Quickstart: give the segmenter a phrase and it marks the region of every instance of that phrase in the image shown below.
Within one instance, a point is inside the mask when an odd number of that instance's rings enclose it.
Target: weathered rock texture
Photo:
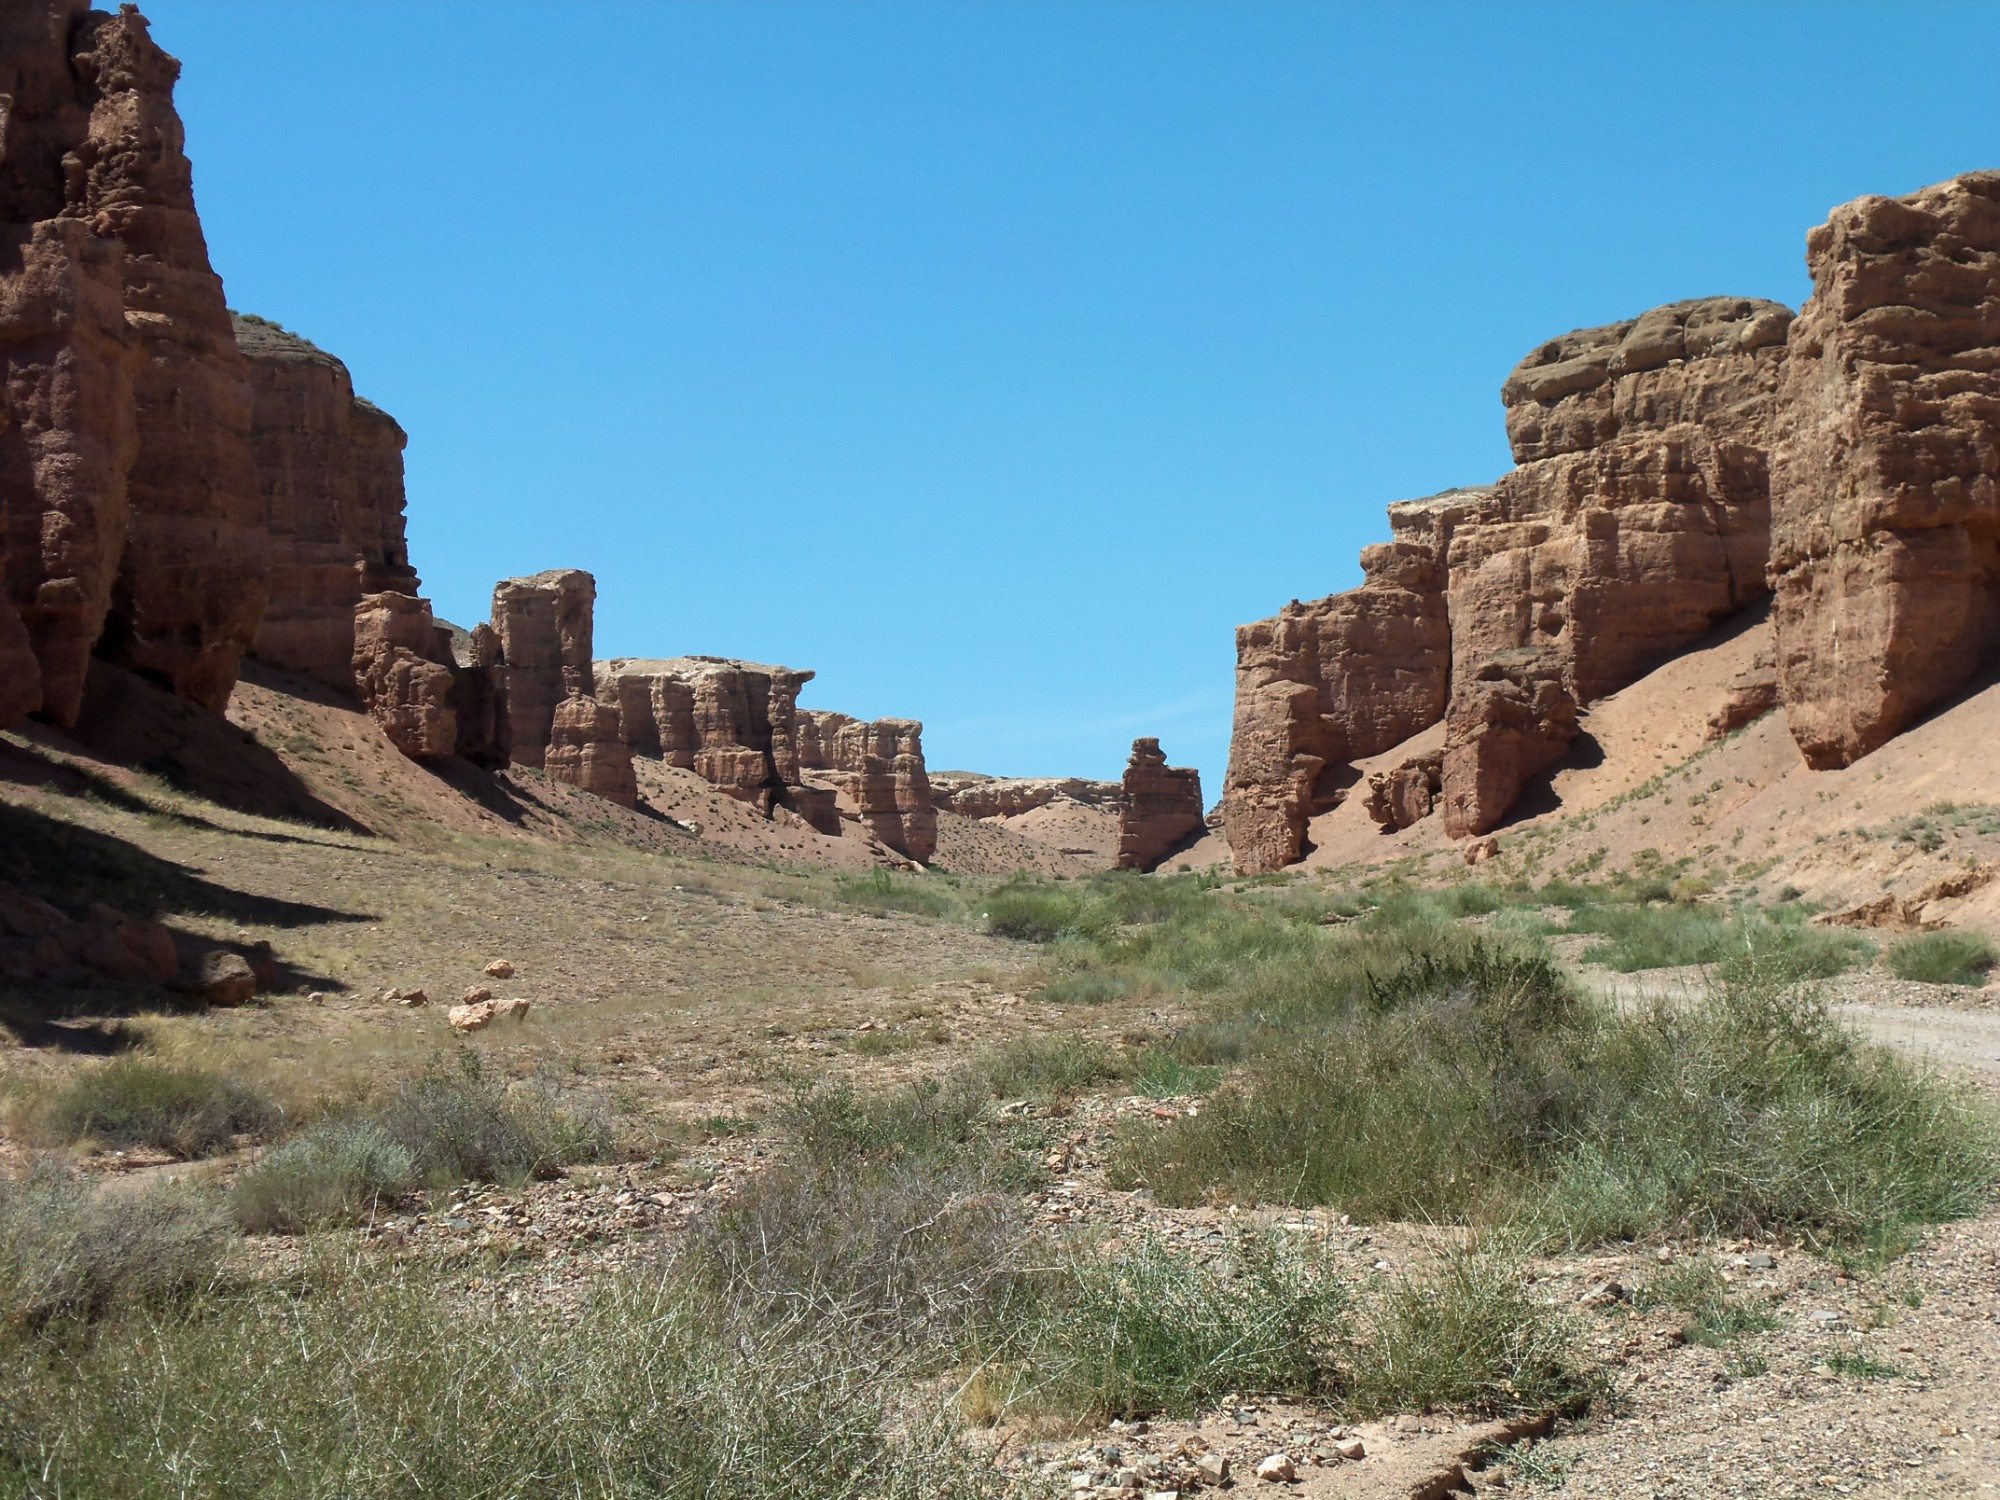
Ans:
[[[1368,778],[1365,808],[1373,822],[1388,828],[1400,829],[1409,827],[1431,814],[1442,787],[1442,753],[1413,757],[1390,769],[1371,773]]]
[[[445,643],[436,658],[450,661],[453,668],[452,708],[457,725],[456,753],[483,769],[501,769],[510,762],[511,726],[506,704],[503,652],[499,635],[489,624],[481,623],[468,632],[443,622],[437,627]]]
[[[1117,864],[1118,869],[1151,871],[1168,853],[1204,829],[1203,805],[1198,769],[1170,767],[1156,737],[1136,738],[1122,779]]]
[[[668,659],[621,659],[595,664],[595,696],[619,708],[625,741],[635,752],[691,769],[726,793],[767,813],[801,782],[798,694],[814,673],[717,657],[694,656]]]
[[[336,688],[353,691],[355,607],[365,594],[418,594],[421,584],[409,560],[404,523],[403,430],[390,416],[354,394],[350,375],[340,360],[266,320],[236,315],[234,335],[249,364],[253,397],[251,436],[258,486],[270,543],[270,599],[255,637],[254,654],[265,663],[307,674]]]
[[[1560,761],[1577,734],[1577,704],[1564,680],[1560,658],[1550,651],[1524,648],[1492,654],[1455,692],[1446,724],[1446,744],[1441,761],[1442,807],[1446,835],[1456,838],[1483,832],[1499,820],[1529,781]]]
[[[72,981],[90,976],[130,982],[167,983],[177,977],[181,959],[171,932],[157,922],[136,918],[101,904],[93,904],[81,921],[16,887],[0,883],[0,978]]]
[[[1295,601],[1275,618],[1239,627],[1235,723],[1222,806],[1225,828],[1240,871],[1253,874],[1295,862],[1304,854],[1307,819],[1338,804],[1354,780],[1350,763],[1386,751],[1442,717],[1449,694],[1452,649],[1447,600],[1447,558],[1454,534],[1492,495],[1487,488],[1467,488],[1389,507],[1392,541],[1363,551],[1364,582],[1359,588],[1303,605]]]
[[[1793,331],[1783,390],[1785,420],[1774,466],[1772,574],[1779,677],[1793,735],[1810,765],[1843,766],[1874,749],[1992,666],[2000,649],[2000,171],[1968,174],[1900,199],[1866,197],[1837,209],[1807,240],[1814,291]]]
[[[1709,717],[1706,727],[1707,740],[1718,740],[1764,716],[1779,705],[1781,695],[1773,650],[1760,651],[1750,667],[1734,675],[1725,686],[1723,702]]]
[[[637,806],[638,796],[631,750],[621,737],[619,709],[594,698],[580,695],[566,699],[555,712],[545,763],[547,774],[629,808]]]
[[[499,638],[506,671],[506,700],[512,763],[541,769],[553,734],[557,706],[567,699],[594,693],[594,678],[591,659],[595,589],[593,576],[581,570],[564,569],[500,581],[494,588],[491,626]]]
[[[968,772],[933,773],[930,778],[934,806],[973,819],[1018,816],[1063,797],[1087,806],[1116,807],[1123,795],[1122,784],[1078,778],[997,778]]]
[[[437,760],[458,753],[459,729],[454,699],[454,670],[448,654],[440,661],[441,648],[448,653],[448,636],[436,627],[429,602],[405,593],[381,592],[365,595],[353,610],[351,678],[364,705],[400,751],[416,761]]]
[[[798,764],[802,770],[821,772],[836,784],[840,815],[852,818],[885,846],[920,864],[929,861],[937,849],[937,819],[921,745],[921,722],[888,718],[868,722],[828,711],[801,711],[797,716]]]

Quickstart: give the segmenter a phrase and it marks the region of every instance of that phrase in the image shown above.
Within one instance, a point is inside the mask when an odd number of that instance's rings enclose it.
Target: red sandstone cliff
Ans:
[[[270,600],[255,635],[254,654],[263,662],[309,675],[339,689],[353,691],[355,608],[365,594],[416,594],[422,586],[409,560],[404,521],[403,430],[389,415],[358,397],[342,361],[266,320],[236,315],[235,337],[249,364],[253,397],[251,440],[270,547]]]
[[[506,671],[506,698],[512,763],[540,769],[552,738],[557,706],[570,697],[591,695],[594,685],[591,658],[595,588],[593,576],[580,570],[564,569],[499,581],[493,592],[492,627],[499,638]]]
[[[1991,667],[2000,655],[2000,172],[1971,173],[1900,199],[1866,197],[1837,209],[1807,240],[1815,291],[1795,324],[1781,399],[1786,410],[1774,466],[1772,574],[1779,680],[1795,741],[1814,767],[1842,766],[1873,750]]]
[[[921,722],[887,718],[869,722],[827,711],[802,711],[798,716],[798,754],[800,769],[824,772],[836,784],[840,814],[854,819],[885,846],[919,863],[927,863],[937,851],[937,819],[921,745]]]

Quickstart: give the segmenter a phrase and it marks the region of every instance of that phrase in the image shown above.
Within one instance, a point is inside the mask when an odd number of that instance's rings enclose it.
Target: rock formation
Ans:
[[[435,659],[443,645],[428,602],[408,594],[382,591],[364,596],[355,607],[349,634],[353,637],[351,675],[362,702],[402,754],[419,761],[442,759],[457,752],[459,743],[452,663]]]
[[[491,626],[499,637],[506,670],[506,700],[512,763],[541,769],[553,732],[557,706],[570,697],[592,695],[595,686],[591,658],[595,585],[590,573],[566,568],[502,581],[494,587]]]
[[[1759,653],[1750,667],[1734,675],[1725,687],[1723,703],[1710,715],[1706,727],[1706,738],[1711,741],[1718,740],[1764,716],[1779,705],[1781,695],[1773,651],[1768,649]]]
[[[1883,743],[1990,667],[2000,653],[2000,171],[1967,174],[1900,199],[1866,197],[1841,207],[1807,237],[1814,291],[1793,331],[1783,390],[1785,418],[1774,464],[1771,570],[1779,677],[1793,736],[1811,766],[1844,766]]]
[[[918,721],[888,718],[868,722],[828,711],[805,711],[798,713],[796,740],[800,770],[825,773],[837,788],[839,813],[855,820],[886,847],[918,863],[927,863],[937,850],[937,819],[921,744],[922,725]]]
[[[545,759],[547,774],[626,807],[635,808],[639,800],[630,749],[621,737],[619,709],[590,697],[579,695],[564,700],[556,709]]]
[[[1156,737],[1135,739],[1122,781],[1117,868],[1124,870],[1151,871],[1176,847],[1203,831],[1205,824],[1199,777],[1197,769],[1169,767]]]
[[[254,655],[271,665],[302,672],[343,691],[356,690],[353,673],[355,609],[362,596],[388,593],[416,595],[422,586],[409,561],[404,525],[403,430],[390,416],[356,395],[343,362],[265,319],[236,315],[234,335],[249,364],[253,397],[251,437],[258,487],[271,546],[270,600],[255,636]]]
[[[691,769],[729,795],[769,813],[801,779],[797,696],[814,673],[708,655],[665,659],[619,659],[595,665],[596,697],[619,708],[626,742],[636,752]]]
[[[1239,871],[1252,874],[1294,863],[1303,855],[1307,819],[1338,804],[1354,779],[1350,763],[1389,749],[1441,718],[1448,698],[1452,653],[1447,607],[1447,558],[1455,532],[1492,494],[1488,488],[1466,488],[1389,507],[1392,541],[1363,551],[1364,583],[1356,589],[1303,605],[1295,602],[1274,618],[1238,628],[1235,725],[1223,800],[1223,819]]]
[[[180,956],[171,931],[154,921],[135,918],[104,905],[94,903],[80,922],[55,907],[11,885],[0,884],[0,978],[73,981],[89,977],[157,984],[172,982],[180,970]]]
[[[1371,819],[1378,824],[1391,829],[1407,828],[1431,814],[1442,789],[1442,753],[1411,757],[1391,769],[1371,773],[1368,778],[1365,807]]]
[[[969,772],[932,773],[929,778],[935,807],[972,819],[1018,816],[1061,798],[1094,807],[1116,807],[1123,795],[1122,784],[1077,778],[998,778]]]
[[[1564,679],[1560,657],[1551,651],[1524,648],[1496,653],[1481,662],[1468,681],[1456,685],[1446,724],[1446,742],[1441,763],[1442,805],[1445,833],[1452,838],[1483,832],[1499,820],[1530,780],[1555,766],[1577,733],[1577,702]]]
[[[507,710],[504,683],[505,670],[500,636],[490,625],[482,623],[467,632],[445,623],[437,626],[445,644],[436,657],[453,665],[452,707],[457,726],[456,753],[483,769],[498,770],[510,763],[511,725]]]

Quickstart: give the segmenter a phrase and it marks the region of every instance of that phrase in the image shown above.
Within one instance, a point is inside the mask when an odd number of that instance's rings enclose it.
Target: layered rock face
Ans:
[[[192,174],[171,94],[180,66],[152,42],[144,19],[129,6],[115,16],[86,13],[70,35],[73,71],[90,104],[89,129],[62,166],[71,196],[64,215],[85,219],[95,235],[119,241],[125,316],[144,355],[131,377],[137,450],[127,477],[126,543],[98,653],[212,710],[223,708],[266,605],[268,547],[249,445],[251,402],[247,363],[237,349],[220,279],[211,268],[193,197]],[[27,0],[37,11],[75,16],[77,7],[52,0]]]
[[[499,638],[506,669],[506,702],[512,763],[540,769],[552,738],[557,707],[568,698],[592,695],[595,686],[591,658],[595,588],[593,576],[581,570],[564,569],[500,581],[494,588],[491,626]]]
[[[1813,767],[1843,766],[1874,749],[1989,668],[2000,653],[2000,172],[1968,174],[1900,199],[1865,197],[1838,209],[1807,238],[1814,292],[1794,328],[1782,395],[1787,415],[1774,466],[1771,570],[1779,680],[1795,741]]]
[[[459,725],[454,699],[455,675],[449,658],[436,660],[442,644],[448,651],[448,634],[438,630],[429,602],[405,593],[379,592],[363,596],[354,609],[349,632],[352,638],[350,676],[362,701],[388,737],[404,755],[419,761],[440,760],[459,751]]]
[[[1226,833],[1241,872],[1252,873],[1283,867],[1303,857],[1307,819],[1338,804],[1353,780],[1350,762],[1384,752],[1441,718],[1447,704],[1452,657],[1447,561],[1455,532],[1492,496],[1487,488],[1466,488],[1389,507],[1392,542],[1367,548],[1361,556],[1365,582],[1357,589],[1302,605],[1295,601],[1277,617],[1238,628],[1235,724],[1222,805]]]
[[[837,785],[840,815],[853,818],[883,845],[918,863],[927,863],[937,851],[937,818],[921,744],[922,723],[904,719],[859,720],[847,715],[823,711],[801,711],[797,716],[798,764],[801,770],[821,772]]]
[[[1018,816],[1062,798],[1089,806],[1116,806],[1124,793],[1121,784],[1078,778],[1000,778],[967,773],[933,773],[930,778],[934,806],[971,819]]]
[[[457,724],[456,753],[483,769],[498,770],[510,763],[511,725],[506,705],[503,651],[498,632],[483,622],[467,632],[443,623],[437,627],[445,645],[437,654],[439,660],[449,660],[453,668],[452,708]]]
[[[631,751],[621,737],[618,708],[578,694],[557,706],[545,758],[547,774],[629,808],[637,807],[638,796]]]
[[[801,783],[798,694],[814,673],[717,657],[691,656],[667,659],[621,659],[595,664],[595,696],[619,708],[626,743],[637,753],[691,769],[729,795],[754,805],[767,814],[785,797],[785,788]]]
[[[1442,754],[1412,757],[1389,770],[1370,773],[1365,806],[1371,820],[1384,827],[1398,829],[1410,827],[1432,813],[1442,786]]]
[[[1198,769],[1169,767],[1156,737],[1136,738],[1122,780],[1117,869],[1151,871],[1174,848],[1204,830],[1204,811]]]
[[[409,560],[404,521],[403,430],[390,416],[355,395],[348,370],[340,360],[265,320],[237,315],[234,324],[236,341],[249,363],[253,396],[251,440],[270,547],[270,600],[254,640],[254,654],[263,662],[309,675],[340,690],[353,691],[355,608],[365,594],[418,594],[421,584]]]

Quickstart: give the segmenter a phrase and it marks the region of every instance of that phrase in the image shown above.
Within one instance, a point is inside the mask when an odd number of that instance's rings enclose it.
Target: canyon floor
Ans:
[[[1011,1056],[1028,1083],[997,1106],[1034,1131],[1040,1177],[1021,1192],[1029,1223],[1126,1240],[1144,1235],[1197,1254],[1254,1224],[1310,1239],[1360,1285],[1432,1260],[1453,1232],[1309,1209],[1171,1207],[1106,1181],[1115,1140],[1198,1114],[1221,1078],[1047,1080],[1034,1067],[1060,1046],[1130,1063],[1167,1044],[1190,1019],[1186,997],[1146,989],[1066,1000],[1050,948],[982,931],[981,901],[1013,867],[1078,877],[1104,863],[995,825],[948,829],[936,873],[886,884],[867,848],[764,823],[693,782],[656,772],[652,793],[670,817],[638,818],[524,772],[478,797],[385,751],[365,719],[322,695],[252,681],[237,695],[235,746],[188,745],[147,770],[43,729],[0,739],[0,804],[11,862],[33,867],[58,905],[101,900],[222,943],[271,945],[280,980],[256,1005],[207,1011],[114,986],[55,994],[16,984],[0,1004],[0,1091],[18,1104],[126,1049],[254,1080],[293,1112],[471,1049],[489,1069],[601,1107],[630,1149],[556,1180],[407,1199],[359,1233],[360,1253],[445,1266],[463,1296],[551,1306],[698,1225],[790,1150],[776,1122],[811,1080],[847,1079],[866,1097],[975,1065],[1002,1079]],[[1003,1423],[985,1433],[1008,1477],[1068,1491],[1129,1482],[1152,1492],[1201,1486],[1197,1456],[1228,1456],[1235,1489],[1352,1497],[1550,1489],[1601,1496],[1965,1495],[2000,1486],[2000,1212],[1927,1228],[1886,1257],[1820,1254],[1792,1241],[1654,1239],[1526,1263],[1534,1295],[1574,1316],[1609,1383],[1593,1411],[1536,1440],[1530,1426],[1420,1409],[1361,1423],[1245,1391],[1193,1419],[1082,1429]],[[1899,981],[1869,964],[1828,983],[1843,1018],[2000,1102],[2000,1010],[1987,990]],[[1631,865],[1646,806],[1717,781],[1702,843],[1755,851],[1804,795],[1730,773],[1762,753],[1757,730],[1590,804],[1606,854],[1573,856],[1592,871]],[[1873,857],[1901,890],[1938,878],[1905,870],[1985,868],[1991,832],[1962,806],[1929,819],[1937,847],[1825,828],[1788,852],[1802,880],[1847,861],[1820,889],[1846,902]],[[1667,1269],[1694,1261],[1771,1309],[1763,1327],[1710,1345],[1684,1338],[1684,1316],[1636,1294]],[[83,1151],[81,1168],[109,1185],[177,1178],[226,1186],[262,1149],[251,1143],[197,1163],[146,1150]],[[1555,940],[1590,985],[1624,1005],[1699,995],[1710,979],[1703,967],[1613,974]],[[459,1039],[443,1009],[476,984],[533,1002],[528,1020]],[[1895,806],[1846,808],[1850,792],[1882,785],[1863,764],[1836,790],[1845,822],[1922,814],[1943,782],[1898,783]],[[1349,863],[1263,884],[1326,899],[1373,879]],[[283,1267],[301,1252],[290,1236],[250,1235],[240,1253],[256,1266]],[[1282,1451],[1297,1471],[1290,1483],[1257,1481],[1255,1465]],[[1737,874],[1734,890],[1775,882],[1770,856]],[[17,1169],[35,1154],[10,1130],[0,1152]],[[934,910],[898,908],[916,888],[939,893]],[[1532,854],[1533,823],[1501,841]],[[417,989],[429,1003],[405,1007],[382,996]]]

